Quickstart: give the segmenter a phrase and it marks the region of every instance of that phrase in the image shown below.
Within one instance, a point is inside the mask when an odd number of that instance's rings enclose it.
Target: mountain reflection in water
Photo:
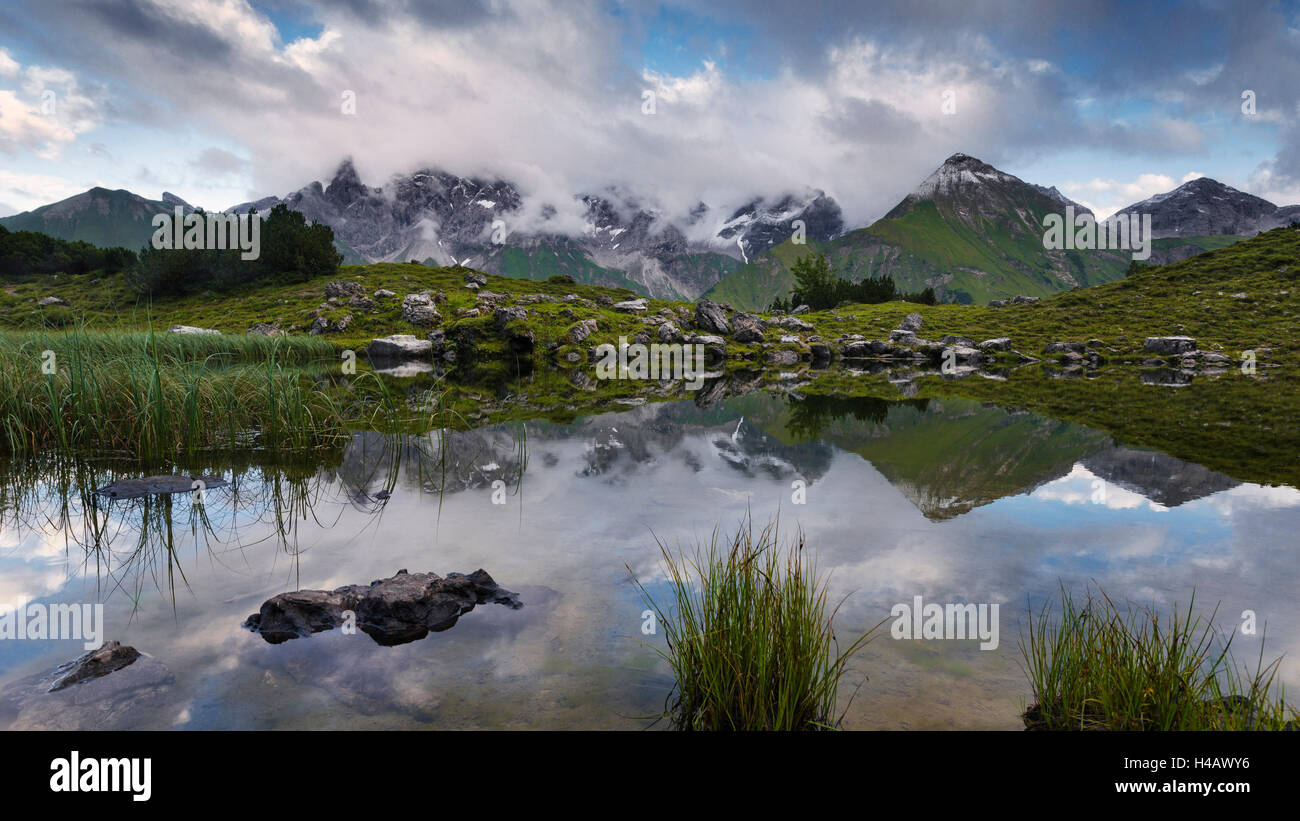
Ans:
[[[845,695],[867,674],[845,724],[861,728],[1015,728],[1026,692],[1016,640],[1022,614],[1055,596],[1059,584],[1099,583],[1112,595],[1147,603],[1219,602],[1222,628],[1248,608],[1269,626],[1269,657],[1286,653],[1280,676],[1291,688],[1300,683],[1292,535],[1300,525],[1300,492],[1251,484],[1158,453],[1132,449],[1097,430],[960,399],[905,400],[797,398],[755,393],[703,407],[691,402],[648,404],[567,424],[529,422],[415,437],[357,433],[345,448],[308,464],[233,462],[184,465],[231,481],[196,506],[189,494],[106,500],[92,492],[115,479],[165,471],[103,461],[8,463],[0,473],[0,601],[104,602],[108,637],[136,647],[165,667],[137,689],[105,694],[114,706],[54,711],[36,699],[14,697],[15,683],[80,654],[72,641],[0,641],[0,727],[168,728],[634,728],[662,708],[672,677],[640,633],[642,609],[625,563],[654,591],[664,589],[655,539],[687,546],[752,514],[758,522],[780,515],[782,530],[802,528],[836,597],[849,595],[836,624],[843,631],[865,630],[911,599],[1001,603],[1001,645],[983,653],[971,642],[877,640],[852,664]],[[481,567],[528,604],[520,611],[482,606],[422,641],[389,648],[333,630],[304,641],[268,645],[239,624],[277,592],[370,583],[400,570],[468,573]],[[1240,636],[1242,657],[1257,653],[1260,636]]]

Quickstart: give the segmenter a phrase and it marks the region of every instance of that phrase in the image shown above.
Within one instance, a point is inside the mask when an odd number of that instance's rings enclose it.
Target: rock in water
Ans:
[[[411,642],[452,627],[461,615],[484,603],[499,603],[514,609],[522,607],[517,594],[499,587],[487,572],[480,569],[469,575],[454,573],[441,577],[433,573],[409,574],[404,568],[392,577],[375,581],[368,585],[351,585],[331,591],[311,590],[282,593],[266,601],[258,613],[249,616],[242,626],[260,634],[269,643],[275,644],[337,627],[344,623],[344,610],[355,613],[357,626],[379,644],[389,646]]]
[[[10,730],[129,730],[166,728],[176,714],[174,676],[159,660],[114,641],[54,669],[34,674],[7,684],[0,691],[0,727]]]
[[[98,648],[90,651],[72,661],[58,667],[54,672],[54,678],[46,692],[55,692],[82,681],[106,675],[129,665],[136,661],[142,655],[135,648],[122,645],[117,641],[110,641]]]
[[[118,480],[95,491],[95,493],[113,498],[135,498],[153,494],[190,492],[200,487],[204,489],[226,486],[228,482],[219,476],[187,476],[159,475],[139,478]],[[196,486],[196,481],[202,484]]]

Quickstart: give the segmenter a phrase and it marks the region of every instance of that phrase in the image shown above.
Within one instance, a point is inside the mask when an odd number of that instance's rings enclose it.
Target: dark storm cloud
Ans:
[[[58,11],[70,19],[83,18],[81,25],[96,29],[112,39],[108,42],[119,43],[124,40],[163,46],[167,52],[187,54],[197,61],[212,62],[229,59],[231,52],[231,43],[208,27],[165,14],[161,9],[133,0],[77,0],[63,5]]]

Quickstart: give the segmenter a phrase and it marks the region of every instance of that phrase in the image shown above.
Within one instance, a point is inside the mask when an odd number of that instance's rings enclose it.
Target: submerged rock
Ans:
[[[459,617],[479,604],[498,603],[518,610],[522,605],[517,594],[499,587],[487,572],[480,569],[469,575],[454,573],[441,577],[433,573],[408,573],[404,568],[391,578],[374,581],[369,585],[352,585],[331,591],[311,590],[282,593],[266,601],[258,613],[249,616],[242,626],[260,634],[269,643],[276,644],[338,627],[345,623],[345,610],[354,613],[356,626],[378,643],[387,646],[411,642],[453,627]]]
[[[160,661],[131,647],[113,641],[54,669],[28,676],[6,685],[0,693],[0,727],[10,730],[100,730],[156,729],[167,725],[163,715],[172,715],[174,676]]]
[[[54,672],[54,677],[46,692],[55,692],[82,681],[106,675],[129,665],[136,661],[142,655],[134,647],[122,645],[117,641],[110,641],[57,668]]]
[[[194,491],[197,483],[201,483],[200,487],[207,489],[229,485],[222,477],[213,476],[157,475],[145,477],[128,479],[120,479],[95,491],[95,493],[113,498],[134,498],[155,494],[171,494]]]

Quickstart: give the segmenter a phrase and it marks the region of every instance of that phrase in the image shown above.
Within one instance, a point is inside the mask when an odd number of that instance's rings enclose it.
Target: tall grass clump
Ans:
[[[334,361],[333,347],[316,339],[162,335],[75,330],[70,332],[0,333],[0,450],[11,455],[27,456],[51,450],[64,453],[91,451],[169,460],[203,451],[251,448],[302,452],[339,442],[347,431],[334,401],[303,369],[315,361]]]
[[[1062,587],[1059,615],[1052,617],[1046,604],[1036,618],[1031,611],[1027,631],[1021,634],[1021,651],[1035,700],[1023,714],[1027,728],[1049,730],[1206,730],[1281,729],[1294,727],[1295,712],[1286,707],[1280,689],[1274,694],[1274,682],[1280,659],[1264,665],[1262,644],[1255,666],[1238,665],[1231,654],[1232,635],[1224,636],[1213,628],[1216,611],[1207,617],[1194,614],[1195,596],[1184,610],[1175,606],[1168,617],[1130,604],[1123,612],[1101,590],[1095,598],[1090,590],[1080,604]]]
[[[870,640],[874,627],[841,650],[831,624],[839,606],[827,613],[827,581],[819,577],[801,535],[782,548],[774,521],[755,534],[752,521],[744,522],[729,542],[721,543],[716,529],[708,545],[697,545],[692,555],[673,554],[659,541],[671,597],[666,607],[655,601],[640,580],[632,576],[647,606],[653,609],[666,636],[667,650],[659,650],[677,678],[664,712],[675,728],[694,730],[812,730],[838,727],[844,714],[836,715],[839,684],[850,658]]]

